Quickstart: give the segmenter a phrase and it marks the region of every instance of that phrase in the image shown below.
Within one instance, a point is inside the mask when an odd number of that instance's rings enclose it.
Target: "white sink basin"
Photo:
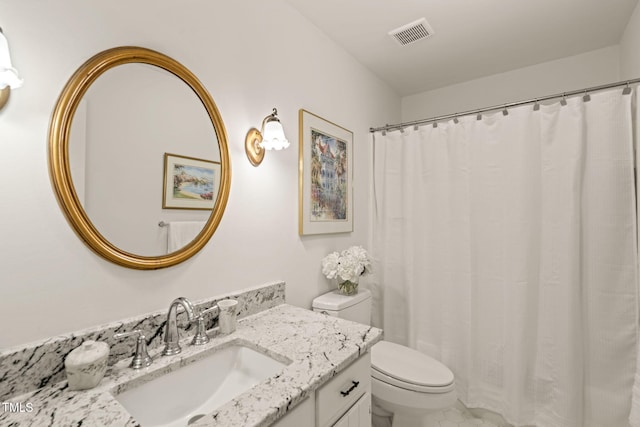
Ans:
[[[179,368],[172,372],[133,388],[115,396],[116,400],[143,426],[156,426],[171,427],[186,426],[231,400],[263,380],[278,373],[286,365],[250,348],[240,345],[231,345],[187,366]]]

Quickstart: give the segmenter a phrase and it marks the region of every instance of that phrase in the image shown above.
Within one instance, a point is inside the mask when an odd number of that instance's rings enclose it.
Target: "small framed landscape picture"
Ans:
[[[220,182],[221,164],[217,162],[172,154],[164,153],[163,209],[190,209],[209,210],[213,209],[217,198]]]
[[[299,113],[300,140],[299,161],[299,235],[353,232],[353,133],[346,129],[305,110],[301,109]]]

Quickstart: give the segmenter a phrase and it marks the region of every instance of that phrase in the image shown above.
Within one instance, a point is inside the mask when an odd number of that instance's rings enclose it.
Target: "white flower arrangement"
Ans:
[[[357,284],[359,277],[363,275],[371,272],[371,261],[365,249],[361,246],[353,246],[341,252],[333,252],[326,256],[322,261],[322,273],[329,279],[337,278],[339,282],[343,282],[348,281]]]

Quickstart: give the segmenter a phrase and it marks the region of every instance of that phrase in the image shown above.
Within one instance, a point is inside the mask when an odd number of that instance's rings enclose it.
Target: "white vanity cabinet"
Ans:
[[[299,404],[290,412],[271,426],[276,427],[305,427],[309,426],[311,427],[315,426],[315,395],[312,395]]]
[[[332,426],[334,427],[371,427],[371,395],[367,392],[359,398],[357,402]]]
[[[297,406],[293,411],[274,424],[277,427],[300,427],[305,426],[314,427],[371,427],[371,403],[370,354],[366,353],[341,372],[319,388],[314,395],[308,398]]]
[[[358,414],[365,407],[368,414],[370,410],[371,381],[370,376],[370,354],[366,353],[316,391],[316,427],[342,426],[355,427],[370,427],[370,416],[358,424],[344,424],[343,417],[353,417],[351,409],[356,407]]]

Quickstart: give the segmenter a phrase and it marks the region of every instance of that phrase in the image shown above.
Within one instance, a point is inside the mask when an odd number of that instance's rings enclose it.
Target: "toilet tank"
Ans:
[[[312,303],[313,311],[320,312],[333,316],[369,325],[371,320],[371,308],[372,304],[371,293],[368,289],[361,289],[354,295],[345,295],[336,290],[326,293],[315,298]]]

